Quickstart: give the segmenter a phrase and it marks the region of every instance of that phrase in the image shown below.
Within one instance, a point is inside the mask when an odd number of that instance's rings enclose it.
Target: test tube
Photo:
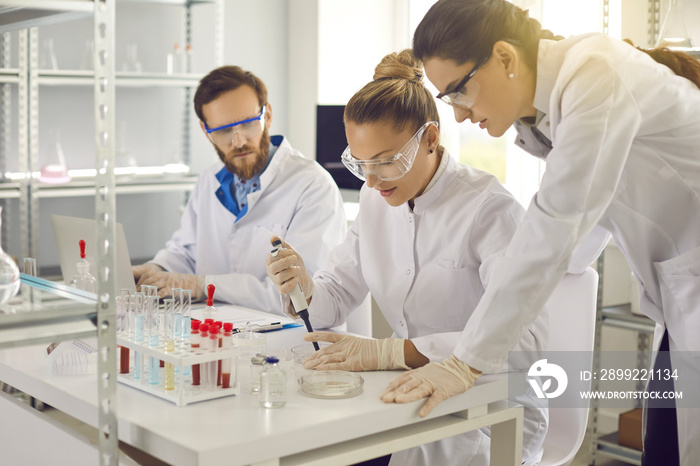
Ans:
[[[130,297],[130,303],[132,303],[134,311],[134,342],[139,343],[144,341],[145,318],[144,301],[144,293],[136,293]],[[139,351],[135,351],[134,356],[135,360],[134,379],[138,380],[141,379],[143,362],[143,353]]]
[[[210,340],[208,336],[209,324],[205,323],[200,323],[199,329],[200,349],[204,352],[208,352]],[[206,362],[201,365],[201,384],[206,388],[208,384],[208,367]]]
[[[200,322],[194,319],[191,323],[191,352],[198,352],[200,347],[200,331],[199,333]],[[192,366],[192,385],[196,386],[200,385],[200,365],[196,364]]]
[[[174,352],[174,307],[174,299],[164,299],[164,334],[165,352]],[[174,390],[175,387],[174,382],[174,364],[165,361],[165,371],[164,390]]]
[[[121,312],[117,311],[118,315],[121,315],[121,332],[128,338],[130,330],[129,321],[129,303],[130,289],[121,289],[120,294],[117,298],[117,306],[121,305]],[[121,346],[120,349],[120,373],[125,374],[129,373],[130,359],[130,353],[129,348]]]
[[[153,348],[159,346],[159,334],[158,297],[156,296],[147,296],[146,299],[147,304],[146,306],[149,340],[149,346]],[[149,383],[152,385],[159,385],[159,359],[155,357],[149,357]]]
[[[215,389],[217,385],[217,369],[220,362],[221,361],[215,360],[207,363],[207,383],[206,387],[211,390]],[[209,327],[209,348],[210,352],[218,352],[219,348],[218,344],[220,327],[214,325]]]
[[[182,345],[185,350],[187,349],[190,342],[191,326],[191,290],[183,289],[182,292],[181,304],[182,310]],[[191,366],[186,366],[183,370],[183,375],[187,376],[191,374]]]
[[[226,322],[223,327],[222,348],[223,352],[232,348],[232,332],[233,324],[230,322]],[[224,358],[222,365],[222,389],[230,388],[231,370],[231,358]]]
[[[141,292],[143,292],[145,296],[145,304],[150,305],[148,299],[148,298],[152,296],[157,298],[157,287],[149,285],[141,285]],[[146,312],[146,326],[147,332],[150,327],[150,323],[149,320],[152,314],[147,311]],[[156,300],[156,307],[158,303]]]
[[[174,338],[177,343],[182,342],[182,288],[172,288],[173,310],[173,326]]]

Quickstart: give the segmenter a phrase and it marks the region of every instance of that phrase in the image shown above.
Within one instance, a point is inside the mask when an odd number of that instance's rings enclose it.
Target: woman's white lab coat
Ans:
[[[273,136],[272,140],[278,147],[268,166],[260,177],[261,189],[248,195],[248,212],[238,220],[215,196],[220,184],[215,175],[224,166],[220,161],[212,165],[201,175],[182,215],[180,228],[152,260],[170,272],[205,274],[205,282],[216,285],[215,298],[225,302],[280,314],[280,294],[267,276],[265,260],[271,249],[270,239],[274,234],[283,237],[302,254],[310,271],[317,270],[332,248],[341,243],[347,231],[347,223],[339,190],[329,174],[316,162],[305,157],[279,136]]]
[[[685,359],[672,361],[681,376],[676,382],[676,390],[686,388],[678,410],[679,436],[682,464],[700,457],[700,422],[689,407],[698,407],[698,356],[688,352],[700,350],[700,92],[694,84],[625,43],[596,33],[560,41],[540,40],[534,106],[545,115],[535,126],[551,139],[553,147],[546,158],[547,166],[541,185],[504,256],[494,266],[493,278],[463,333],[455,355],[472,366],[487,371],[499,366],[538,312],[566,270],[573,251],[597,225],[610,232],[627,259],[641,287],[641,310],[669,332],[671,351]]]
[[[314,274],[315,288],[309,311],[314,327],[330,327],[340,325],[370,291],[397,337],[411,340],[420,352],[435,362],[451,356],[461,332],[484,291],[484,285],[492,279],[492,263],[507,245],[525,211],[493,176],[456,162],[445,151],[443,159],[446,163],[444,171],[431,188],[417,199],[413,210],[406,204],[396,207],[389,206],[376,190],[364,186],[361,191],[359,213],[344,242],[331,252],[330,266]],[[478,431],[393,454],[392,465],[481,464],[488,459],[490,440],[487,434]],[[537,461],[547,422],[546,409],[530,408],[526,410],[524,459]],[[543,350],[547,331],[547,318],[541,315],[520,340],[520,350]],[[531,407],[543,405],[525,396],[521,402]]]

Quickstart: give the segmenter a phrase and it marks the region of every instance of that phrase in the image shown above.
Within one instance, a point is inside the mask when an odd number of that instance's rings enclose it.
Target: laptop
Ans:
[[[76,263],[80,260],[79,240],[86,240],[86,258],[90,264],[90,273],[97,278],[96,239],[97,224],[95,219],[89,219],[55,215],[51,215],[51,220],[55,243],[59,257],[62,276],[66,285],[77,273]],[[126,239],[122,223],[116,223],[116,290],[125,289],[136,291]]]

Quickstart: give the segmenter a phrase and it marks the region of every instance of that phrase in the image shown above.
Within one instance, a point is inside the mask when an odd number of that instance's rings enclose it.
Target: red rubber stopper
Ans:
[[[79,240],[80,254],[81,259],[85,259],[86,256],[85,251],[86,244],[85,240],[81,240],[83,239]]]
[[[229,322],[225,322],[224,324],[223,322],[223,328],[225,332],[232,332],[233,327],[233,323]]]
[[[207,306],[213,306],[213,296],[215,291],[215,287],[212,283],[207,286],[207,296],[208,294],[207,302]]]

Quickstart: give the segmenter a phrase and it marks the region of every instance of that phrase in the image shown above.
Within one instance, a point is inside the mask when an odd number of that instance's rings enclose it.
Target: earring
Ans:
[[[431,154],[434,152],[431,148],[429,151],[430,155]]]
[[[511,79],[513,79],[515,77],[513,73],[511,73],[507,76]]]

